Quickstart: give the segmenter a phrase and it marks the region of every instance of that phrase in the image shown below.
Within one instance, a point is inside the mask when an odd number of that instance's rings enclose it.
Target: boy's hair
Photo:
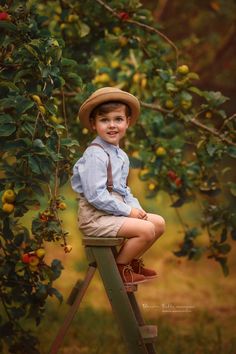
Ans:
[[[127,117],[131,116],[131,111],[130,107],[126,104],[122,102],[118,101],[110,101],[101,104],[95,107],[92,111],[90,115],[90,119],[92,120],[96,118],[97,114],[98,115],[109,113],[115,109],[123,106],[124,108],[125,106],[125,111],[126,117]]]

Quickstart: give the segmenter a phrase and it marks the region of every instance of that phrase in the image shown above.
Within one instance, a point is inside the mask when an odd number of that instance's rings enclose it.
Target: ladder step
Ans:
[[[109,237],[111,238],[99,237],[83,237],[82,242],[82,244],[86,246],[105,247],[119,246],[123,244],[124,240],[123,238],[115,238]]]
[[[157,331],[157,326],[153,325],[142,325],[144,326],[139,326],[140,331],[143,339],[145,343],[147,343],[155,341],[157,339],[158,329]]]

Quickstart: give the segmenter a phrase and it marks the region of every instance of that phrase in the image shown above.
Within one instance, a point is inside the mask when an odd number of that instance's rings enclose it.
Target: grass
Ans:
[[[230,273],[228,277],[224,277],[218,264],[203,257],[199,262],[176,258],[173,254],[173,250],[177,249],[182,236],[179,224],[173,209],[169,208],[170,203],[163,194],[154,199],[144,200],[140,194],[143,185],[138,182],[134,186],[134,193],[143,199],[144,208],[160,213],[167,221],[167,230],[165,234],[147,253],[144,258],[146,264],[158,270],[160,275],[159,279],[139,286],[139,290],[136,296],[146,323],[157,324],[158,332],[157,350],[159,354],[236,354],[235,322],[236,318],[235,284],[236,254],[234,247],[229,256]],[[83,300],[79,311],[70,327],[60,350],[60,354],[102,354],[125,354],[126,350],[114,318],[99,275],[96,273]],[[68,209],[62,213],[65,227],[71,235],[69,241],[73,248],[71,253],[65,254],[60,246],[48,245],[46,258],[48,262],[55,258],[61,259],[65,268],[60,278],[55,284],[66,299],[71,289],[78,278],[83,278],[87,265],[83,248],[81,244],[81,236],[77,229],[75,195],[66,188]],[[47,354],[52,341],[62,323],[68,308],[66,304],[58,305],[57,301],[52,299],[48,302],[44,319],[36,331],[41,342],[40,347],[40,353]],[[184,220],[198,224],[197,206],[185,206],[184,211]],[[205,243],[205,236],[200,237],[200,242]],[[24,223],[30,223],[30,216]]]

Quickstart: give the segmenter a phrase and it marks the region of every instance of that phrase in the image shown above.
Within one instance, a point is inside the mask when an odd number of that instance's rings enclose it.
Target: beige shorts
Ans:
[[[109,214],[101,210],[96,209],[95,207],[88,203],[88,201],[84,197],[80,196],[79,197],[78,224],[79,228],[85,236],[96,237],[116,237],[118,232],[120,228],[127,218],[128,217],[122,216],[117,216]],[[117,193],[113,192],[112,191],[112,195],[116,198],[123,201],[123,197]]]

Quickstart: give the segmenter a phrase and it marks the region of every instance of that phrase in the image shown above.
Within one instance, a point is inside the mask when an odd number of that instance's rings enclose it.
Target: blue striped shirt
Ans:
[[[98,209],[109,213],[107,214],[129,216],[132,207],[142,209],[138,201],[132,194],[129,187],[126,185],[126,181],[129,171],[129,160],[127,154],[117,146],[110,144],[106,142],[98,136],[91,142],[102,145],[105,150],[97,146],[91,146],[86,149],[83,155],[76,163],[73,168],[73,175],[71,179],[72,188],[75,192],[80,194],[83,193],[88,202]],[[107,169],[108,159],[107,152],[110,156],[112,169],[113,185],[113,191],[118,193],[123,196],[124,202],[116,199],[107,189]]]

